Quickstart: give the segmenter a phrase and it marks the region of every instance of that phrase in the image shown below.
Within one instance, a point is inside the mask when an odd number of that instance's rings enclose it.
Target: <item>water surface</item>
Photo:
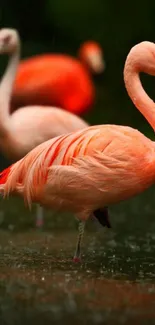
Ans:
[[[138,324],[155,324],[155,224],[153,199],[155,194],[153,188],[136,198],[110,208],[112,230],[102,228],[97,222],[90,220],[86,228],[82,253],[82,263],[75,265],[72,261],[77,235],[77,223],[73,217],[68,215],[58,215],[50,212],[46,212],[45,228],[41,231],[37,231],[34,227],[35,208],[31,213],[26,210],[20,200],[12,199],[1,203],[2,210],[0,217],[1,228],[0,235],[0,324],[30,324],[65,324],[73,323],[78,324],[130,324],[134,322]]]

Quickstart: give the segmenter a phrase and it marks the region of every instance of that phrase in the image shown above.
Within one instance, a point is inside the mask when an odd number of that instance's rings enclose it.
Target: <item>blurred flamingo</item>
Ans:
[[[94,211],[98,214],[107,205],[112,204],[131,197],[143,191],[155,183],[155,142],[152,141],[137,130],[130,127],[118,125],[100,125],[98,126],[92,126],[76,132],[60,136],[45,142],[34,149],[25,157],[11,166],[0,174],[1,193],[5,195],[11,193],[22,195],[29,206],[34,202],[50,208],[65,209],[73,211],[80,222],[78,239],[74,259],[79,261],[80,255],[80,247],[86,221]],[[139,76],[139,72],[144,72],[155,76],[155,44],[150,42],[142,42],[132,48],[126,60],[124,71],[124,78],[127,91],[133,102],[149,123],[155,130],[155,104],[149,97],[143,89]]]
[[[59,108],[51,107],[33,106],[28,109],[30,107],[23,107],[11,114],[9,113],[11,93],[19,59],[19,53],[18,49],[19,43],[19,37],[17,31],[10,29],[0,29],[0,54],[11,54],[10,60],[5,74],[0,85],[0,148],[4,155],[13,160],[18,160],[26,154],[33,148],[39,144],[47,140],[56,136],[87,127],[89,125],[80,118],[73,114]],[[41,226],[43,221],[42,218],[42,209],[40,206],[37,212],[38,217],[37,220],[37,225]]]
[[[21,61],[18,67],[17,73],[13,89],[12,100],[12,111],[20,106],[39,104],[44,105],[56,105],[78,115],[84,113],[93,105],[95,96],[95,91],[93,83],[91,79],[91,72],[100,73],[104,71],[105,66],[102,49],[98,43],[94,41],[87,41],[79,48],[79,57],[81,61],[74,58],[68,55],[60,54],[48,54],[40,55]],[[19,38],[16,47],[19,55]]]

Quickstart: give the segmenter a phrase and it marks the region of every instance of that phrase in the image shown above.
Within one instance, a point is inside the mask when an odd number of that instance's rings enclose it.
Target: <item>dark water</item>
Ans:
[[[34,218],[35,210],[29,213],[18,199],[12,199],[1,203],[2,211],[0,217],[1,228],[0,233],[0,324],[52,324],[100,324],[139,324],[155,324],[155,232],[154,187],[137,198],[110,208],[112,230],[104,229],[97,223],[90,219],[87,225],[83,245],[82,263],[75,265],[72,261],[77,235],[77,224],[72,215],[57,215],[46,211],[45,228],[41,231],[37,231],[34,227]]]

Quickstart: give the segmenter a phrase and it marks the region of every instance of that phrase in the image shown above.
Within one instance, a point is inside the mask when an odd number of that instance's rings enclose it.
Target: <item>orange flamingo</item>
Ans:
[[[47,105],[54,105],[59,106],[69,111],[78,115],[84,113],[93,105],[95,96],[95,91],[93,83],[91,79],[91,71],[95,73],[100,73],[104,71],[105,65],[102,50],[98,43],[93,41],[87,41],[79,48],[79,57],[81,61],[71,57],[71,56],[60,54],[49,54],[39,55],[22,61],[19,65],[13,89],[12,100],[12,110],[21,106],[36,104]],[[19,43],[17,48],[19,52]]]
[[[74,260],[79,260],[80,256],[80,248],[84,227],[86,221],[94,211],[98,213],[108,205],[127,199],[143,191],[155,183],[155,143],[146,137],[139,131],[128,126],[114,125],[100,125],[98,126],[92,126],[76,132],[60,136],[43,143],[34,149],[25,157],[4,171],[0,175],[0,191],[5,195],[11,193],[22,195],[30,207],[32,201],[50,208],[64,209],[73,211],[80,221],[79,234]],[[139,72],[144,72],[155,76],[155,44],[148,42],[142,42],[132,48],[126,60],[124,71],[124,78],[127,91],[133,102],[149,123],[155,130],[155,104],[147,95],[142,86],[139,76]]]
[[[53,107],[32,106],[30,110],[28,107],[23,107],[14,112],[10,115],[9,111],[11,94],[18,63],[19,59],[19,53],[18,49],[19,43],[19,37],[17,32],[12,29],[0,29],[0,54],[11,54],[10,60],[5,74],[0,85],[0,148],[4,155],[11,159],[16,160],[21,158],[33,148],[39,144],[49,139],[59,135],[87,127],[89,125],[80,118],[75,115],[61,109]],[[38,215],[37,222],[38,227],[42,225],[42,209],[40,206],[36,214]]]

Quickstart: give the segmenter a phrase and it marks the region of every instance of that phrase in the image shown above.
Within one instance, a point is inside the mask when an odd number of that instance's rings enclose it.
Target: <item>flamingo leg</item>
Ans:
[[[37,228],[41,228],[42,227],[44,222],[44,218],[43,214],[44,212],[43,207],[38,204],[37,203],[36,210],[36,226]]]
[[[84,233],[85,225],[85,221],[80,221],[79,224],[79,231],[76,247],[75,254],[73,260],[75,262],[80,262],[81,258],[80,260],[81,250],[81,245]]]

